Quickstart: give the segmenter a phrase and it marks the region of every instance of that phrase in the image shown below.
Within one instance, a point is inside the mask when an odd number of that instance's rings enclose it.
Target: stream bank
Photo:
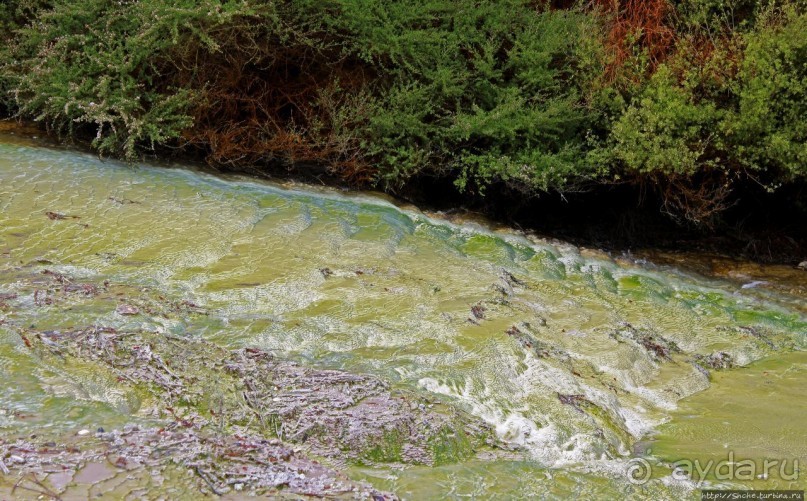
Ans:
[[[427,176],[415,177],[391,192],[377,194],[402,207],[416,207],[437,217],[455,221],[475,221],[486,226],[517,228],[543,239],[556,239],[584,247],[600,249],[615,255],[628,253],[643,256],[664,254],[680,263],[693,262],[697,272],[702,270],[699,259],[746,262],[797,269],[807,258],[807,185],[794,183],[771,194],[758,185],[751,184],[740,190],[737,202],[709,225],[695,225],[665,212],[663,199],[653,192],[653,187],[624,184],[597,184],[569,193],[540,193],[529,196],[495,185],[488,188],[486,195],[459,192],[451,182]],[[348,184],[322,165],[304,162],[293,166],[268,164],[250,168],[206,165],[203,157],[184,150],[178,155],[168,148],[148,157],[149,162],[170,164],[175,161],[213,172],[240,174],[281,183],[297,183],[328,186],[341,190],[367,190],[368,185]],[[0,120],[0,133],[32,137],[42,144],[58,145],[60,139],[49,136],[39,123]],[[80,149],[90,151],[89,143],[77,143]]]

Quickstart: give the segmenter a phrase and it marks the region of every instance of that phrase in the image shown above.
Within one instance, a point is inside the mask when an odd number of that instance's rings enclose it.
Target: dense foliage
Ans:
[[[159,147],[199,148],[215,163],[236,165],[323,163],[344,179],[395,189],[415,177],[432,176],[452,179],[458,189],[481,194],[492,184],[528,194],[551,190],[573,190],[613,182],[645,183],[660,192],[670,213],[704,224],[732,202],[733,186],[754,181],[769,190],[807,176],[807,16],[804,1],[696,0],[598,0],[579,3],[514,0],[92,0],[10,0],[0,7],[0,100],[7,113],[42,121],[55,131],[79,137],[90,136],[100,152],[134,158],[145,149]]]

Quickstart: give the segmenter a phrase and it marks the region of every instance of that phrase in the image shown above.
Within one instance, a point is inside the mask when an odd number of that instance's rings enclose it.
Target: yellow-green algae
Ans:
[[[124,165],[75,152],[38,147],[5,136],[0,143],[0,294],[21,294],[0,310],[0,319],[42,330],[94,325],[205,338],[226,347],[254,346],[312,365],[375,374],[401,387],[438,395],[491,423],[500,438],[522,448],[524,459],[485,461],[398,470],[351,469],[354,475],[413,498],[433,497],[622,496],[671,498],[695,494],[693,482],[675,481],[664,461],[707,453],[723,454],[722,444],[693,443],[681,420],[695,425],[726,396],[747,387],[736,383],[754,362],[771,363],[805,348],[806,323],[800,298],[770,290],[610,257],[469,223],[456,225],[398,208],[382,199],[307,187],[283,186],[180,168]],[[114,427],[139,418],[136,396],[123,394],[115,381],[84,367],[39,365],[19,337],[1,326],[0,370],[9,387],[0,397],[0,424],[7,434],[43,429],[67,433],[83,427]],[[121,315],[106,302],[74,301],[66,294],[36,306],[28,277],[32,271],[56,271],[78,282],[113,282],[143,293],[138,315]],[[796,359],[798,383],[779,378],[766,390],[752,393],[758,402],[804,401],[803,359]],[[656,466],[652,480],[640,487],[626,482],[625,469],[661,426],[664,432],[647,459]],[[733,445],[775,441],[780,431],[759,417],[757,426],[734,428]],[[206,315],[164,315],[148,305],[153,302],[197,305]],[[720,372],[697,362],[715,353],[727,353],[735,366]],[[804,439],[782,441],[781,454],[801,455]],[[541,350],[529,348],[506,332],[514,325]],[[799,421],[804,409],[796,404],[782,407],[786,420]],[[738,407],[725,418],[745,419],[760,407]],[[689,402],[702,402],[693,415],[682,414]],[[585,405],[568,405],[559,396],[575,396]]]

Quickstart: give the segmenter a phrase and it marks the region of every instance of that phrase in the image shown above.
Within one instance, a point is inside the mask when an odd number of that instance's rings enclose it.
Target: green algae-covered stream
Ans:
[[[350,477],[407,499],[564,497],[677,499],[697,495],[699,487],[805,488],[807,481],[793,469],[796,461],[807,465],[807,435],[803,429],[807,390],[807,324],[804,297],[784,288],[704,277],[669,266],[620,259],[473,223],[455,224],[398,207],[378,197],[213,175],[187,168],[121,164],[70,151],[48,148],[7,135],[0,137],[0,371],[5,386],[0,396],[0,434],[7,439],[26,436],[75,437],[79,430],[111,429],[159,420],[141,395],[93,362],[43,357],[32,350],[25,332],[58,332],[89,326],[208,341],[226,349],[257,348],[305,366],[373,375],[397,388],[463,411],[487,423],[506,451],[420,464],[330,460]],[[673,469],[675,461],[729,461],[752,460],[757,470],[723,475],[714,468],[703,477]],[[183,476],[172,497],[195,499],[200,492]],[[54,275],[73,286],[54,292],[36,284]],[[77,284],[108,284],[111,291],[96,297]],[[17,480],[12,472],[0,478],[0,492],[6,492]],[[788,463],[785,468],[761,469],[765,459]],[[80,479],[62,487],[69,495]]]

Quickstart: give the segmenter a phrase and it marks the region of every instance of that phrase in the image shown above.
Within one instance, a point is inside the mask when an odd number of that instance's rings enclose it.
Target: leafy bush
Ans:
[[[725,132],[732,140],[738,160],[744,167],[752,171],[769,171],[768,177],[780,182],[799,177],[807,177],[807,36],[807,14],[800,13],[793,7],[768,13],[761,28],[748,35],[746,54],[734,89],[739,99],[739,109],[725,124]]]
[[[679,18],[680,29],[690,31],[703,32],[716,36],[726,31],[746,30],[752,27],[754,23],[762,2],[751,0],[681,0],[677,6]]]
[[[720,122],[721,114],[712,102],[697,103],[691,89],[680,84],[667,66],[661,66],[653,76],[641,95],[627,107],[619,119],[614,123],[611,136],[610,154],[630,172],[644,174],[656,172],[668,175],[692,175],[705,168],[715,167],[716,161],[708,156],[710,142],[719,141],[712,133]]]
[[[367,126],[368,153],[384,166],[380,176],[386,183],[397,183],[425,170],[440,171],[456,177],[459,188],[503,182],[525,191],[563,187],[581,173],[580,161],[587,115],[580,98],[586,62],[577,50],[592,20],[577,12],[533,12],[517,1],[503,8],[500,2],[459,2],[460,6],[433,17],[430,29],[402,40],[391,39],[385,34],[372,33],[380,39],[359,39],[359,47],[376,47],[373,57],[381,64],[394,60],[395,66]],[[418,33],[416,26],[409,25],[399,31],[408,34]]]
[[[35,22],[20,30],[14,56],[20,61],[11,67],[16,81],[13,91],[20,113],[45,122],[52,128],[69,133],[86,124],[95,128],[93,145],[103,152],[135,157],[137,145],[162,143],[177,137],[192,123],[186,111],[194,94],[192,89],[164,88],[159,83],[165,51],[180,42],[188,32],[192,33],[205,24],[219,22],[228,14],[212,10],[212,2],[186,1],[182,2],[83,0],[79,2],[55,1],[53,9],[42,11]]]

